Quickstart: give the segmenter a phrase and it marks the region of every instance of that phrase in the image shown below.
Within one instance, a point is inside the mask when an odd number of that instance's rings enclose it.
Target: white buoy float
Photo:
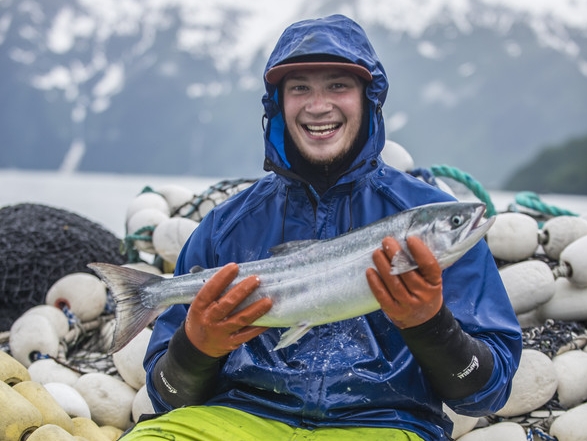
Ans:
[[[552,361],[547,355],[539,351],[532,349],[523,349],[520,364],[512,382],[512,388],[510,396],[504,407],[495,414],[504,417],[511,417],[525,414],[539,408],[548,402],[554,395],[557,389],[558,381],[558,377]]]
[[[536,308],[540,305],[550,300],[555,295],[555,278],[551,269],[546,262],[538,260],[526,260],[526,261],[514,263],[500,268],[499,273],[513,307],[516,314],[526,313]]]
[[[169,216],[159,210],[152,208],[147,208],[139,211],[132,215],[127,222],[126,227],[127,234],[132,235],[139,234],[145,238],[145,240],[139,239],[134,240],[133,243],[137,250],[152,254],[156,253],[152,243],[152,229],[156,228],[156,226],[169,218]]]
[[[38,314],[43,316],[48,319],[54,328],[57,334],[60,339],[64,337],[68,332],[70,328],[69,321],[67,317],[61,309],[53,305],[43,304],[38,305],[34,306],[23,313],[23,315],[34,314]]]
[[[573,242],[563,249],[560,255],[559,264],[554,271],[556,276],[566,277],[569,281],[578,287],[587,287],[587,236],[583,236]]]
[[[184,244],[198,225],[198,223],[188,218],[174,217],[165,220],[158,224],[153,232],[152,239],[152,243],[156,253],[166,261],[174,265]]]
[[[170,208],[165,198],[160,194],[150,191],[149,191],[138,194],[135,198],[131,200],[127,207],[125,221],[127,222],[138,212],[147,209],[151,209],[159,211],[167,217],[170,217]]]
[[[143,361],[152,332],[150,328],[145,328],[124,347],[119,351],[114,353],[112,356],[114,364],[119,374],[127,384],[137,390],[141,388],[146,383],[146,372],[143,366]]]
[[[124,430],[131,426],[131,417],[132,403],[136,394],[136,390],[124,382],[112,376],[99,372],[94,373],[89,373],[81,376],[73,387],[82,395],[89,406],[92,418],[98,425],[111,425]]]
[[[549,433],[550,435],[555,437],[559,441],[587,441],[587,432],[586,428],[587,414],[587,402],[571,409],[555,419],[550,428]]]
[[[182,216],[187,212],[181,208],[188,205],[194,199],[195,195],[191,190],[183,186],[174,184],[167,184],[157,188],[156,192],[163,196],[166,201],[169,208],[169,215],[172,216],[176,214]],[[190,204],[188,208],[192,208]]]
[[[63,277],[56,281],[49,289],[46,295],[45,303],[56,307],[60,309],[66,308],[70,311],[82,322],[87,322],[95,319],[103,313],[107,300],[107,290],[105,284],[95,275],[83,272],[74,272]]]
[[[28,368],[31,380],[43,384],[55,382],[67,384],[71,386],[75,383],[81,374],[62,364],[58,363],[53,358],[45,358],[34,361]]]
[[[495,258],[510,262],[518,262],[530,258],[536,251],[538,247],[538,224],[536,220],[527,214],[515,212],[498,213],[495,217],[495,222],[486,234],[486,240],[492,254]]]
[[[551,299],[537,308],[536,312],[541,321],[548,319],[568,321],[582,321],[587,320],[587,288],[579,288],[565,278],[558,278],[555,282],[555,294]]]
[[[553,260],[558,261],[560,257],[560,253],[571,243],[583,236],[587,236],[587,220],[576,216],[556,216],[546,221],[542,227],[539,237],[539,241],[546,255]]]
[[[87,403],[80,393],[73,387],[67,384],[56,382],[53,382],[44,384],[45,389],[47,390],[59,405],[71,418],[80,417],[91,418],[91,414],[90,409]]]
[[[580,350],[570,350],[554,357],[552,361],[558,378],[558,384],[557,391],[559,403],[565,408],[571,408],[587,400],[587,352]]]
[[[501,422],[482,428],[476,429],[458,438],[457,441],[494,441],[498,440],[511,441],[527,441],[525,430],[521,425],[513,422]]]
[[[412,157],[409,153],[403,146],[396,142],[391,140],[386,140],[381,155],[385,163],[401,171],[407,172],[414,169],[414,161]]]
[[[147,392],[146,385],[143,385],[138,391],[133,401],[132,408],[132,416],[134,423],[138,422],[141,415],[147,414],[151,414],[155,413],[152,403],[149,397]]]
[[[449,418],[453,423],[453,429],[451,435],[454,439],[456,439],[474,429],[478,422],[480,418],[463,415],[458,414],[445,404],[443,404],[443,410]]]
[[[34,314],[27,315],[25,314],[16,319],[12,325],[10,331],[9,342],[10,352],[13,357],[26,367],[30,366],[37,354],[45,354],[54,357],[58,356],[59,348],[59,337],[54,327],[46,317]]]

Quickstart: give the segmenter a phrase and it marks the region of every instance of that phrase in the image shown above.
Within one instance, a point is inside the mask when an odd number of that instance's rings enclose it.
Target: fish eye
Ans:
[[[461,215],[453,215],[451,219],[451,225],[456,228],[457,228],[463,225],[464,223],[464,217]]]

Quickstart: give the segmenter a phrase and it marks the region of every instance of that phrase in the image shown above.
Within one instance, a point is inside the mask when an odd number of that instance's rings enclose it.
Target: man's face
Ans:
[[[331,68],[318,70],[300,70],[291,72],[284,78],[283,95],[285,122],[296,146],[304,158],[313,164],[329,164],[345,155],[351,148],[358,135],[361,126],[363,105],[363,84],[357,76],[344,70]]]

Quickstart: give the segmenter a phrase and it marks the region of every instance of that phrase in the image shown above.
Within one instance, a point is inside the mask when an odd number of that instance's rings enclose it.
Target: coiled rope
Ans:
[[[494,205],[489,194],[479,182],[467,173],[456,168],[445,165],[433,165],[431,168],[431,172],[438,177],[447,177],[465,185],[477,198],[486,204],[486,216],[489,217],[496,214],[495,206]]]
[[[467,173],[462,171],[457,168],[445,165],[432,165],[430,171],[435,177],[448,177],[462,184],[466,187],[480,200],[485,203],[487,207],[486,212],[487,217],[494,215],[496,211],[489,194],[477,180]],[[579,216],[577,213],[543,202],[537,194],[533,192],[526,191],[516,194],[515,199],[516,204],[530,209],[542,214],[555,217],[564,215],[573,216]]]
[[[547,215],[556,216],[568,215],[569,216],[578,216],[578,214],[571,211],[559,208],[555,206],[544,203],[536,193],[530,192],[519,192],[515,197],[515,202],[519,205],[523,206]]]

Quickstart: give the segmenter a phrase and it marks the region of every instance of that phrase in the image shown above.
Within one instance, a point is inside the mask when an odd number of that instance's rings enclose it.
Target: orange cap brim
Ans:
[[[354,63],[330,62],[303,62],[299,63],[293,63],[278,65],[271,68],[266,73],[265,78],[267,82],[274,85],[278,85],[285,75],[295,70],[313,70],[329,68],[334,68],[346,70],[368,81],[372,81],[372,76],[369,70],[362,66]]]

